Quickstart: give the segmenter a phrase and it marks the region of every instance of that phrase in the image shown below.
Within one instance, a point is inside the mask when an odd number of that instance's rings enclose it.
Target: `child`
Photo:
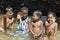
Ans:
[[[17,36],[20,35],[24,37],[28,34],[29,28],[29,23],[30,19],[28,17],[28,8],[26,7],[22,7],[20,11],[17,16],[18,20],[21,20],[17,22],[19,22],[17,29],[13,34],[15,35],[13,36]]]
[[[35,11],[33,14],[33,19],[34,19],[32,23],[30,23],[30,30],[33,35],[33,40],[35,39],[40,40],[42,40],[41,36],[42,37],[41,33],[42,35],[43,25],[43,21],[42,23],[41,18],[42,14],[41,11]]]
[[[11,10],[7,10],[6,14],[3,16],[2,21],[1,27],[3,27],[3,30],[6,34],[8,31],[7,29],[10,25],[11,27],[12,32],[13,31],[14,25],[14,18],[12,18],[13,12]]]
[[[45,33],[47,38],[45,39],[48,40],[56,40],[55,36],[56,38],[57,29],[58,25],[56,21],[56,17],[55,13],[51,12],[49,12],[47,17],[48,17],[47,21],[45,23],[46,28],[46,32]]]

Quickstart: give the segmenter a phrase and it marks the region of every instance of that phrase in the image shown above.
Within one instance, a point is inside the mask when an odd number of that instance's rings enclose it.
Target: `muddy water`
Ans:
[[[25,40],[43,40],[43,38],[41,37],[34,38],[30,35],[31,36],[28,36],[22,39]]]

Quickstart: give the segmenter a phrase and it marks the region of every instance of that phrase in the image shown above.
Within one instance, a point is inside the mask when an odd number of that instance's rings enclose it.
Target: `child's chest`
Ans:
[[[54,29],[56,24],[55,23],[51,25],[47,28],[50,29]]]
[[[33,25],[33,27],[40,27],[41,23],[39,22],[35,22],[37,23],[32,23]]]
[[[20,25],[23,26],[27,26],[28,24],[28,20],[20,20]]]
[[[12,19],[7,18],[6,20],[8,24],[9,23],[12,22]]]

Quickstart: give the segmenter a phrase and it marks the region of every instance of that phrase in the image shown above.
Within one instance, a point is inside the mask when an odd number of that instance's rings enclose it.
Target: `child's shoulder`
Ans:
[[[14,18],[11,19],[14,20]]]
[[[3,14],[2,18],[6,18],[8,16],[4,15]]]
[[[47,21],[43,22],[46,24],[49,22]]]
[[[58,23],[56,22],[53,24],[58,25]]]
[[[46,24],[48,21],[45,21]]]
[[[41,19],[40,22],[41,23],[43,24],[43,21]]]
[[[6,15],[3,15],[4,18]]]

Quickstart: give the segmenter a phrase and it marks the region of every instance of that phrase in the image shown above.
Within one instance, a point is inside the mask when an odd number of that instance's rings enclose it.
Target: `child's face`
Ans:
[[[22,11],[23,17],[24,18],[26,18],[28,15],[28,11],[24,10]]]
[[[11,11],[9,11],[7,12],[9,16],[12,16],[13,14],[13,12]]]
[[[51,14],[49,14],[48,17],[48,21],[52,21],[52,23],[55,19],[55,17]]]
[[[28,15],[28,11],[24,10],[22,12],[23,16],[27,16]]]
[[[34,20],[38,20],[40,17],[35,14],[33,14],[33,18]]]
[[[11,18],[13,14],[13,12],[12,11],[8,11],[7,13],[9,18]]]

